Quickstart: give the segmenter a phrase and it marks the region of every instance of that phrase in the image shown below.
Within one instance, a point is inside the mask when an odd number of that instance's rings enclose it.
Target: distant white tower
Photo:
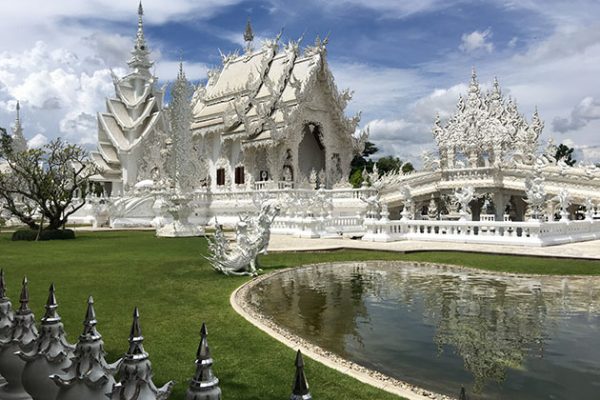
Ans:
[[[27,150],[28,146],[27,142],[23,134],[23,129],[21,124],[20,113],[20,104],[17,100],[16,109],[16,116],[15,123],[13,129],[12,141],[13,151],[18,152],[22,152]]]

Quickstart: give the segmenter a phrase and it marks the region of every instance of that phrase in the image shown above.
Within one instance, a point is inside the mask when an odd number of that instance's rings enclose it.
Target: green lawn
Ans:
[[[9,296],[17,303],[21,279],[26,274],[30,280],[31,307],[39,318],[42,314],[49,284],[55,281],[61,314],[71,341],[75,342],[80,331],[88,294],[95,297],[99,332],[104,336],[109,363],[125,352],[133,308],[139,305],[146,350],[150,353],[157,385],[171,379],[178,381],[172,399],[183,399],[188,379],[192,376],[201,323],[206,321],[209,331],[209,340],[215,361],[214,370],[219,378],[225,399],[284,399],[289,397],[294,371],[294,352],[255,328],[232,310],[229,304],[230,293],[249,278],[225,277],[214,272],[201,256],[206,253],[206,242],[203,238],[169,239],[156,239],[151,232],[109,232],[105,233],[79,233],[76,241],[31,243],[25,242],[10,242],[8,234],[0,235],[0,266],[5,269]],[[335,252],[271,254],[262,258],[261,263],[266,270],[317,262],[378,259],[427,261],[459,264],[493,270],[533,273],[574,274],[600,274],[600,262],[549,259],[442,252],[403,254],[361,251],[333,251]],[[307,359],[306,371],[314,398],[321,400],[358,399],[389,399],[397,398],[363,384]]]

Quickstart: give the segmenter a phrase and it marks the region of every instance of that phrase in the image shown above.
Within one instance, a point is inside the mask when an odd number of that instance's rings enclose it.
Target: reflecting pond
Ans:
[[[247,302],[279,325],[305,339],[344,358],[398,379],[444,394],[456,395],[461,385],[467,387],[475,399],[596,399],[600,396],[600,279],[596,277],[517,277],[435,265],[400,262],[368,262],[312,266],[280,273],[258,284],[247,296]]]

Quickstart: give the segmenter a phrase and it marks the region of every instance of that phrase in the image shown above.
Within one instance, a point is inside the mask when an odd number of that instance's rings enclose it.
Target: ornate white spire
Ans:
[[[187,79],[183,67],[183,62],[180,63],[178,75],[171,91],[172,100],[169,108],[170,110],[171,129],[173,145],[173,153],[170,167],[172,176],[176,183],[177,188],[182,192],[186,193],[193,189],[193,185],[196,178],[195,171],[195,165],[191,161],[193,158],[193,145],[191,133],[191,127],[192,111],[190,102],[193,90],[191,85]]]
[[[472,71],[471,80],[469,88],[468,99],[468,105],[473,108],[478,108],[481,103],[480,100],[480,89],[475,68],[473,66]]]
[[[21,102],[17,101],[16,108],[16,115],[15,124],[13,129],[13,133],[12,142],[13,150],[17,152],[22,152],[27,150],[27,142],[23,134],[23,129],[21,124],[20,113],[20,103]]]
[[[529,125],[518,111],[516,101],[510,97],[506,100],[503,95],[497,77],[493,82],[491,90],[483,97],[475,70],[473,68],[467,98],[459,97],[456,112],[444,127],[436,120],[433,129],[433,134],[442,156],[441,164],[451,168],[453,164],[454,150],[458,151],[468,158],[471,167],[483,165],[485,157],[496,165],[500,165],[507,155],[513,158],[516,153],[522,162],[530,162],[537,147],[537,142],[543,128],[543,124],[536,110]],[[444,159],[446,153],[448,158]]]
[[[132,57],[128,63],[129,66],[139,72],[144,72],[149,75],[149,70],[153,64],[148,57],[150,53],[147,46],[144,35],[143,22],[143,16],[144,12],[141,0],[138,7],[138,26],[134,48],[132,52]]]
[[[254,35],[251,23],[250,18],[248,18],[244,34],[243,36],[246,43],[246,52],[250,53],[251,52],[253,51],[253,47],[252,44],[254,39]]]

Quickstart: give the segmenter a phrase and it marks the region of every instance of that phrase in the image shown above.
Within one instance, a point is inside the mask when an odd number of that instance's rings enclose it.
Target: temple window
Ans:
[[[225,185],[225,169],[223,168],[219,168],[216,172],[216,178],[217,184],[218,186],[222,186]]]
[[[234,180],[235,184],[244,184],[245,182],[245,174],[243,165],[235,168],[235,172]]]

